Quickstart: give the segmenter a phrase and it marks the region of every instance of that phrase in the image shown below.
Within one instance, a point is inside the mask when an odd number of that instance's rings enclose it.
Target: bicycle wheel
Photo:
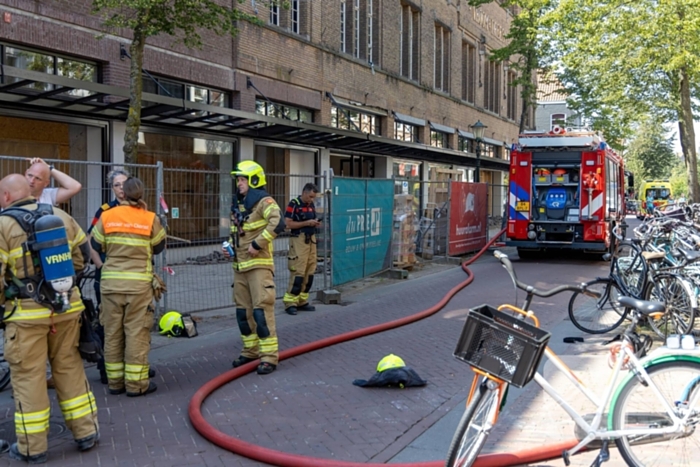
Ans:
[[[650,316],[648,320],[651,327],[657,335],[664,338],[669,334],[686,334],[692,330],[695,318],[695,304],[693,288],[688,281],[677,275],[671,274],[661,274],[654,277],[653,281],[649,283],[645,292],[644,299],[664,303],[666,307],[666,311],[662,316],[655,319]]]
[[[11,378],[9,364],[4,358],[5,357],[0,353],[0,392],[10,383]]]
[[[612,275],[617,278],[622,286],[622,293],[629,296],[637,297],[641,296],[645,278],[647,273],[647,266],[641,254],[642,250],[638,245],[628,242],[620,242],[617,247],[613,261],[613,266]]]
[[[600,294],[600,298],[593,297],[576,291],[570,299],[568,310],[571,321],[578,329],[591,334],[602,334],[617,328],[627,316],[627,310],[617,302],[622,293],[613,279],[596,279],[585,284],[587,289]]]
[[[488,436],[499,407],[499,396],[498,385],[484,378],[478,385],[477,390],[462,417],[456,430],[449,449],[446,463],[446,467],[469,467],[474,463]]]
[[[682,417],[690,413],[688,420],[676,433],[666,434],[625,436],[616,439],[616,444],[623,458],[629,466],[672,466],[679,467],[697,465],[697,454],[700,443],[700,431],[696,431],[696,426],[700,421],[700,408],[697,403],[692,407],[687,406],[697,388],[697,382],[700,377],[700,363],[685,361],[671,361],[650,366],[646,370],[655,386],[643,384],[638,377],[631,378],[622,389],[619,395],[613,402],[612,430],[672,427],[673,423],[665,408],[665,404],[659,398],[655,392],[657,388],[661,396],[674,410],[676,416]]]

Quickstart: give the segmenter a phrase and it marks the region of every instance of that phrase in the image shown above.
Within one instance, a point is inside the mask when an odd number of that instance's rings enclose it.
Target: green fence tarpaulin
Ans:
[[[331,253],[332,269],[332,285],[337,285],[353,281],[390,268],[391,264],[391,244],[394,198],[394,180],[373,180],[338,178],[332,178],[331,221],[332,249]]]

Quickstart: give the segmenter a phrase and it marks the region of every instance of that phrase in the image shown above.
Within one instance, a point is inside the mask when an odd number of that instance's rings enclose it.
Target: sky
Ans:
[[[679,137],[678,139],[678,128],[677,123],[669,127],[674,135],[674,151],[677,155],[682,153]],[[700,122],[696,121],[694,124],[696,142],[696,146],[700,144]]]

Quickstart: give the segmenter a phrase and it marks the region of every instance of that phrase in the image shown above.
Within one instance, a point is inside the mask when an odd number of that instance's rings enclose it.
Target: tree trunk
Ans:
[[[686,164],[688,178],[689,194],[688,198],[689,202],[700,202],[700,187],[698,184],[697,159],[697,151],[695,141],[695,135],[693,123],[693,116],[691,104],[691,92],[688,72],[686,68],[682,68],[680,72],[679,81],[680,107],[678,126],[679,124],[679,134],[681,146]]]
[[[129,49],[131,57],[130,70],[130,101],[123,147],[125,162],[129,163],[133,163],[137,162],[138,147],[138,139],[141,119],[142,101],[142,92],[143,88],[142,77],[143,60],[146,37],[141,28],[134,29],[134,37]]]

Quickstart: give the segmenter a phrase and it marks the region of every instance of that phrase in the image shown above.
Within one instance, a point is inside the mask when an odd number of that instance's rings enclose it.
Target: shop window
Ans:
[[[395,121],[394,126],[395,135],[395,139],[403,141],[412,142],[417,142],[417,128],[416,126]]]
[[[331,126],[337,128],[353,131],[359,131],[365,133],[379,135],[378,118],[374,115],[360,112],[356,110],[352,109],[341,108],[335,105],[331,107]]]
[[[290,120],[305,122],[313,122],[313,112],[307,109],[300,108],[274,102],[257,99],[256,102],[256,113],[272,117],[283,118]]]
[[[229,94],[223,91],[216,90],[200,86],[193,85],[158,77],[154,77],[145,75],[143,81],[143,92],[167,96],[213,106],[224,107],[229,107]],[[198,116],[204,115],[204,112],[198,111],[191,114]]]
[[[430,145],[436,147],[444,148],[448,148],[448,136],[446,133],[434,130],[430,130]]]
[[[83,81],[98,82],[98,69],[97,64],[40,51],[0,43],[0,64],[28,70],[41,72]],[[93,93],[86,90],[74,89],[63,94],[79,97],[89,96]],[[49,83],[32,83],[31,88],[40,91],[53,90],[53,85]],[[13,77],[0,77],[0,83],[12,83],[20,80]]]

